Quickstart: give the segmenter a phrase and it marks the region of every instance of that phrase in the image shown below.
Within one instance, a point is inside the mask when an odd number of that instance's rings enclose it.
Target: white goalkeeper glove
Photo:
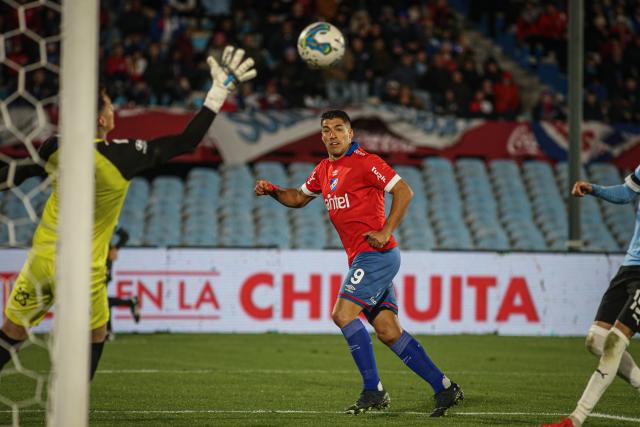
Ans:
[[[213,85],[207,94],[203,105],[217,114],[225,101],[228,94],[240,83],[247,81],[256,77],[257,73],[254,67],[254,60],[251,58],[244,59],[245,50],[241,49],[237,49],[232,46],[226,46],[223,52],[222,59],[222,67],[211,55],[207,59],[213,81]]]

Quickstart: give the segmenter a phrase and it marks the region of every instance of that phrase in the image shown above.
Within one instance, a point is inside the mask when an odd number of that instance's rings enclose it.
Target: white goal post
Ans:
[[[53,374],[50,387],[48,425],[55,427],[87,425],[89,398],[90,295],[94,198],[94,140],[96,132],[97,77],[98,69],[97,59],[99,24],[99,5],[97,0],[63,0],[60,82],[60,133],[61,137],[59,179],[59,202],[60,216],[58,233],[60,237],[57,258],[56,304],[52,356]]]

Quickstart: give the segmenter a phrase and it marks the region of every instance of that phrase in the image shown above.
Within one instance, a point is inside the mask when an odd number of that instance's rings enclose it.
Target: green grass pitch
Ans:
[[[572,410],[597,363],[596,358],[584,351],[583,338],[532,337],[502,337],[490,335],[417,336],[437,364],[465,390],[466,398],[462,405],[454,407],[446,418],[432,419],[426,416],[432,407],[432,391],[388,349],[378,342],[374,343],[381,378],[391,397],[391,406],[387,411],[354,416],[342,414],[342,410],[356,399],[361,387],[360,378],[341,335],[237,334],[162,334],[136,335],[120,334],[115,341],[107,343],[100,367],[91,388],[90,426],[212,426],[227,425],[250,426],[354,425],[533,426],[545,421],[555,421]],[[596,408],[596,412],[608,418],[589,418],[587,426],[630,426],[640,424],[640,394],[620,379],[616,379]],[[0,377],[0,395],[14,399],[24,399],[34,394],[34,383],[20,374]],[[42,371],[49,369],[45,352],[31,345],[19,355],[26,368]],[[37,405],[20,412],[20,425],[44,425],[44,410]],[[11,415],[7,406],[0,404],[0,425],[11,424]],[[640,360],[639,342],[634,341],[629,348],[636,360]]]

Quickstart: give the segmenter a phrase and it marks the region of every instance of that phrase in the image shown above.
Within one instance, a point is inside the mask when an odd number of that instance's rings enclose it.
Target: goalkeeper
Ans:
[[[238,84],[256,77],[253,58],[244,58],[245,51],[228,46],[223,51],[221,67],[212,56],[208,58],[213,84],[206,97],[203,107],[188,124],[181,134],[161,137],[151,140],[108,140],[107,135],[114,127],[114,115],[111,100],[104,90],[99,90],[98,99],[97,135],[95,141],[95,190],[91,277],[91,352],[90,379],[94,375],[101,356],[106,336],[109,313],[106,291],[106,261],[110,240],[122,207],[130,181],[137,174],[160,165],[177,156],[194,150],[208,130],[231,90]],[[57,181],[54,173],[53,190],[47,202],[40,222],[34,235],[32,246],[5,308],[6,319],[0,332],[0,369],[11,359],[11,355],[28,336],[28,328],[39,323],[53,304],[55,297],[55,254],[57,242],[58,210],[58,198]],[[0,182],[18,185],[30,176],[52,174],[59,164],[58,137],[53,137],[44,142],[38,152],[45,166],[36,165],[18,166],[15,170],[7,166],[0,169]]]

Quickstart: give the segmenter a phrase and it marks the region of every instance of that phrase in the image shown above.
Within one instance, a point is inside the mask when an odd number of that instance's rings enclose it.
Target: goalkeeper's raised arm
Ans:
[[[212,56],[207,59],[213,81],[204,101],[204,105],[180,134],[159,137],[148,141],[137,139],[108,140],[107,135],[114,127],[113,110],[110,98],[102,89],[99,94],[99,115],[96,137],[100,143],[95,148],[113,163],[125,179],[129,180],[141,172],[160,165],[177,156],[193,151],[202,140],[225,101],[229,93],[239,84],[256,77],[253,58],[244,58],[245,51],[228,45],[224,50],[220,65]],[[19,185],[30,176],[46,175],[46,168],[38,164],[13,167],[9,165],[0,167],[0,191]],[[38,153],[44,165],[58,149],[58,138],[54,135],[42,145]]]
[[[211,89],[207,93],[203,106],[180,134],[160,137],[149,141],[138,140],[131,144],[123,144],[122,150],[127,150],[129,155],[116,157],[125,159],[118,162],[124,167],[119,167],[125,178],[129,179],[145,170],[162,164],[175,157],[192,151],[202,140],[225,101],[229,93],[239,84],[256,77],[257,73],[254,67],[254,59],[244,57],[246,51],[227,46],[224,50],[220,65],[212,56],[207,59],[213,81]],[[113,144],[114,150],[119,151],[118,144]]]

